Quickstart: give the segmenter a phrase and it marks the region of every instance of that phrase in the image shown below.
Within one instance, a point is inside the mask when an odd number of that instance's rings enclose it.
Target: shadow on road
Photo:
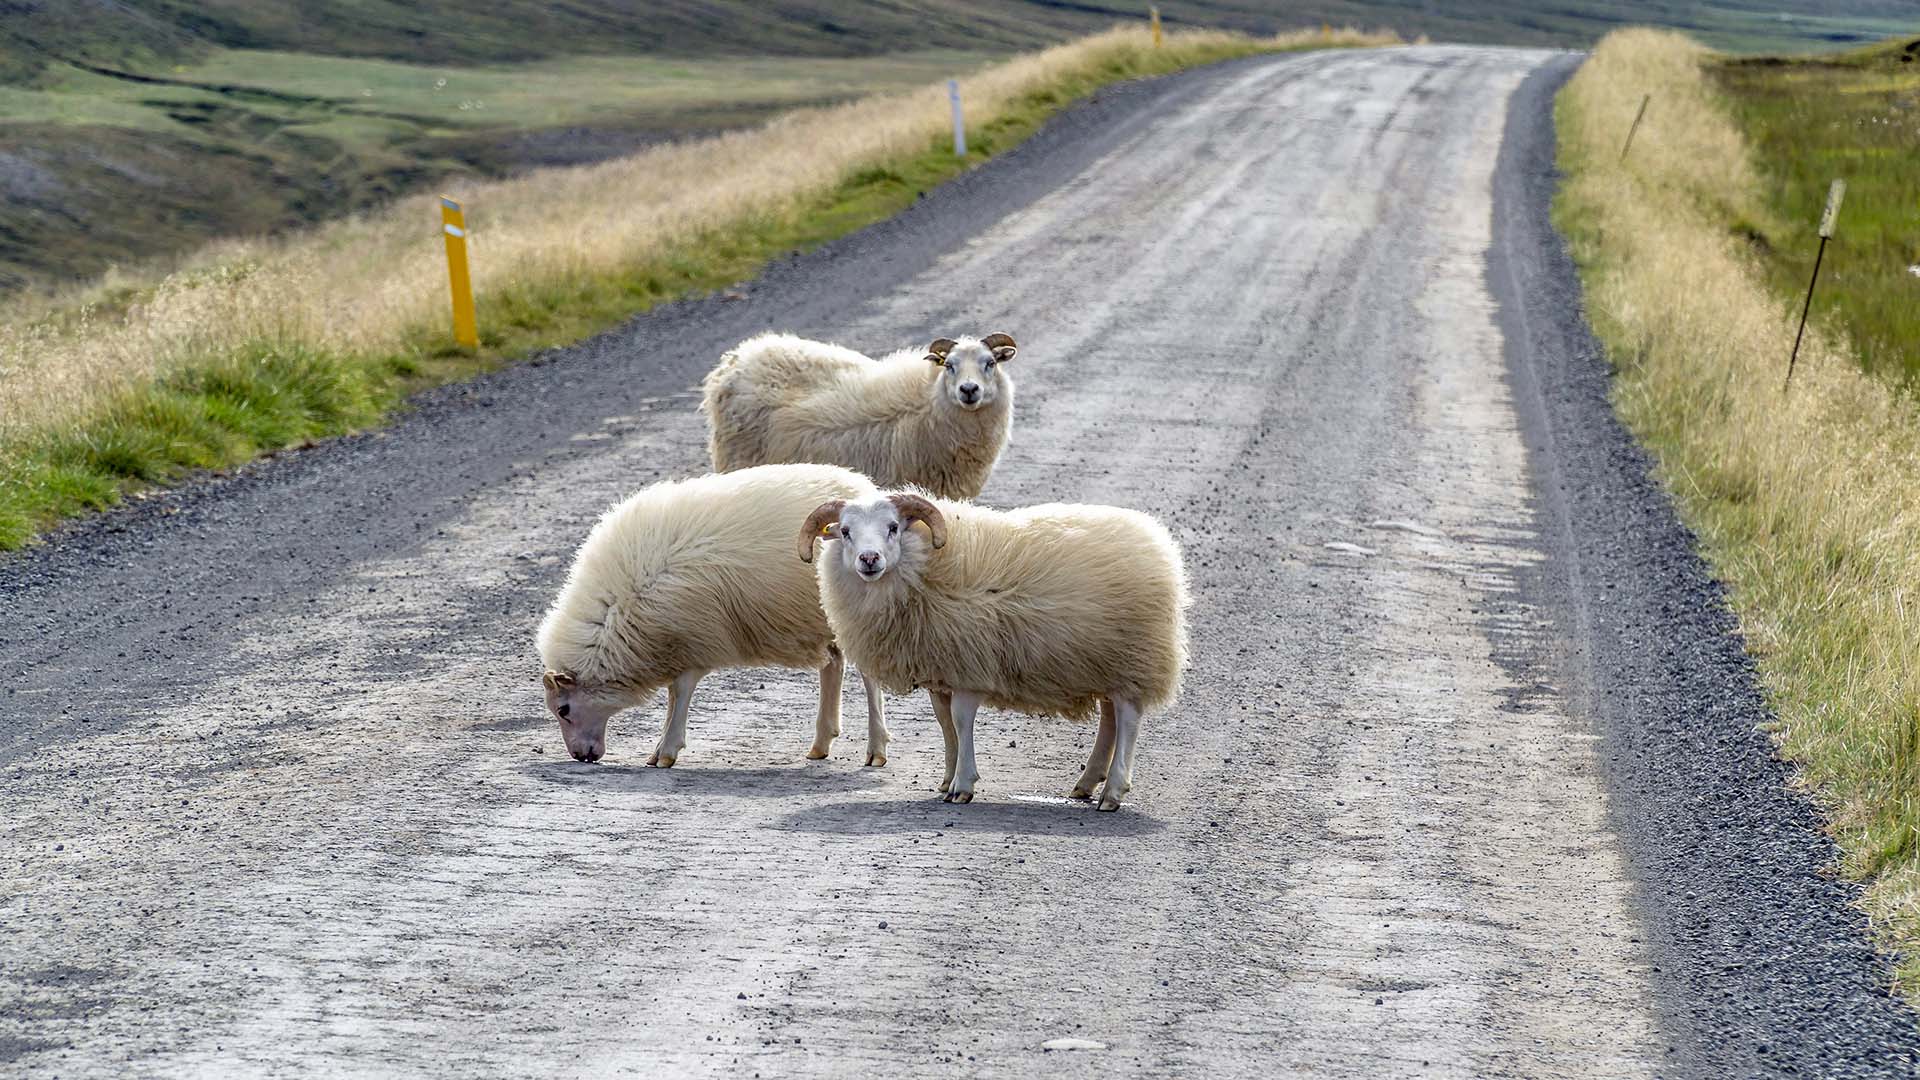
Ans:
[[[622,793],[658,793],[670,797],[678,792],[693,796],[760,799],[860,792],[880,786],[886,779],[875,770],[841,764],[811,763],[782,766],[737,768],[720,764],[704,767],[681,764],[667,770],[638,764],[587,764],[564,760],[523,763],[518,770],[528,779],[540,783]]]
[[[1015,802],[979,801],[965,805],[944,804],[936,795],[925,794],[890,802],[852,801],[805,807],[785,817],[777,827],[796,831],[853,835],[877,835],[946,830],[956,832],[1035,835],[1046,834],[1077,834],[1124,837],[1139,836],[1165,831],[1167,823],[1127,807],[1116,813],[1099,813],[1092,804],[1057,798],[1017,797]]]

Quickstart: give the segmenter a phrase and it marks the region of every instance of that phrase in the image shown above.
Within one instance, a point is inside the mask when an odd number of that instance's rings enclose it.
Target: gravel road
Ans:
[[[1914,1067],[1913,1016],[1889,997],[1846,888],[1817,874],[1830,852],[1752,728],[1758,700],[1716,594],[1616,426],[1545,214],[1552,91],[1574,60],[1544,52],[1429,47],[1254,60],[1112,89],[894,221],[773,267],[744,294],[665,307],[603,338],[423,399],[397,426],[209,480],[69,529],[52,545],[0,563],[0,1071],[56,1076],[354,1074],[1511,1077],[1906,1073]],[[813,683],[801,672],[726,672],[703,682],[685,755],[671,771],[643,767],[659,711],[616,717],[604,763],[572,763],[541,709],[532,630],[596,513],[634,487],[703,467],[696,380],[729,344],[773,326],[879,351],[958,332],[1009,331],[1021,341],[1016,436],[983,501],[1106,500],[1162,515],[1185,547],[1194,581],[1193,665],[1179,706],[1145,722],[1132,799],[1114,816],[1062,799],[1089,750],[1091,727],[983,714],[980,797],[965,807],[939,803],[940,741],[925,698],[891,698],[894,751],[886,769],[861,768],[858,731],[809,763]]]

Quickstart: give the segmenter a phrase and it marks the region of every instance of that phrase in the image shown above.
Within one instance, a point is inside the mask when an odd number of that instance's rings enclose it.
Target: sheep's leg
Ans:
[[[1123,797],[1131,788],[1131,774],[1137,742],[1140,719],[1140,710],[1136,701],[1117,698],[1113,700],[1115,719],[1115,731],[1112,762],[1098,805],[1098,810],[1111,811],[1119,809]]]
[[[946,792],[950,790],[955,770],[957,754],[957,739],[955,726],[951,710],[952,695],[939,691],[930,691],[935,717],[942,733],[945,758],[945,771],[939,790]]]
[[[867,700],[869,721],[866,766],[883,767],[887,764],[887,751],[891,737],[885,722],[885,707],[881,688],[876,680],[861,674]]]
[[[1091,799],[1094,787],[1107,778],[1113,756],[1116,724],[1115,717],[1115,706],[1111,700],[1103,698],[1100,703],[1100,714],[1095,741],[1086,766],[1070,794],[1071,798],[1084,800]]]
[[[820,670],[820,696],[815,739],[805,757],[815,760],[827,758],[832,740],[840,734],[841,695],[845,662],[843,654],[836,646],[828,645],[828,661]]]
[[[979,695],[965,691],[956,691],[953,695],[952,721],[955,729],[957,749],[957,766],[953,773],[949,790],[943,801],[965,803],[972,801],[978,778],[974,748],[974,718],[982,699]]]
[[[654,753],[647,760],[647,765],[665,768],[672,766],[685,748],[687,717],[695,686],[706,672],[688,671],[677,675],[668,688],[668,716],[664,731]]]

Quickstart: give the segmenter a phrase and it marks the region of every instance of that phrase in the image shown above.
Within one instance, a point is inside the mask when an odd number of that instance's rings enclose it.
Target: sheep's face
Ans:
[[[908,526],[895,506],[883,498],[864,504],[851,504],[843,509],[834,535],[840,540],[836,553],[844,568],[866,581],[877,581],[899,562],[901,539]]]
[[[937,376],[938,391],[952,407],[969,412],[989,408],[1010,392],[1010,382],[1004,369],[1018,352],[1013,339],[1007,334],[993,334],[982,340],[969,338],[936,340],[930,347],[926,360],[940,368]]]
[[[579,684],[574,677],[565,673],[548,671],[544,678],[547,708],[558,722],[568,751],[577,760],[594,763],[602,757],[606,748],[606,729],[609,718],[622,707],[623,703]]]
[[[835,500],[816,509],[803,527],[800,552],[803,560],[810,560],[815,537],[838,539],[832,558],[837,558],[845,571],[867,582],[880,581],[900,560],[902,544],[913,521],[925,523],[932,548],[939,549],[946,544],[947,528],[940,510],[925,497],[904,491],[858,503]]]

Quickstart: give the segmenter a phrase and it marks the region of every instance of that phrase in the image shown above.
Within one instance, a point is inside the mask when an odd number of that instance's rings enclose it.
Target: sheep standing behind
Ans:
[[[927,350],[903,350],[876,361],[850,349],[784,334],[764,334],[745,341],[725,355],[705,379],[701,409],[709,424],[711,462],[718,473],[773,462],[821,462],[856,469],[883,487],[916,486],[947,498],[973,498],[982,490],[1010,435],[1014,384],[1005,369],[1018,350],[1007,334],[935,340]]]
[[[1162,525],[1145,514],[1115,507],[1055,504],[1004,512],[904,492],[822,504],[807,518],[799,539],[801,558],[811,561],[816,538],[832,544],[818,566],[821,599],[837,641],[864,675],[899,693],[922,685],[930,690],[947,749],[946,801],[971,802],[978,776],[973,747],[973,717],[981,704],[1036,714],[1083,717],[1099,707],[1100,721],[1092,754],[1071,794],[1086,799],[1103,779],[1099,809],[1116,810],[1129,789],[1140,716],[1175,700],[1186,653],[1185,611],[1189,600],[1180,550]]]
[[[838,733],[843,662],[819,603],[815,575],[791,561],[791,526],[825,499],[865,497],[875,489],[864,477],[845,469],[820,465],[777,465],[650,486],[608,511],[583,542],[559,595],[538,631],[537,648],[545,665],[546,699],[571,754],[578,760],[597,761],[604,753],[607,720],[617,710],[643,704],[663,685],[668,688],[668,719],[648,765],[671,767],[685,747],[687,714],[696,682],[707,673],[728,667],[765,666],[818,669],[822,692],[810,758],[824,758]],[[885,765],[888,736],[878,686],[868,680],[868,765]]]

